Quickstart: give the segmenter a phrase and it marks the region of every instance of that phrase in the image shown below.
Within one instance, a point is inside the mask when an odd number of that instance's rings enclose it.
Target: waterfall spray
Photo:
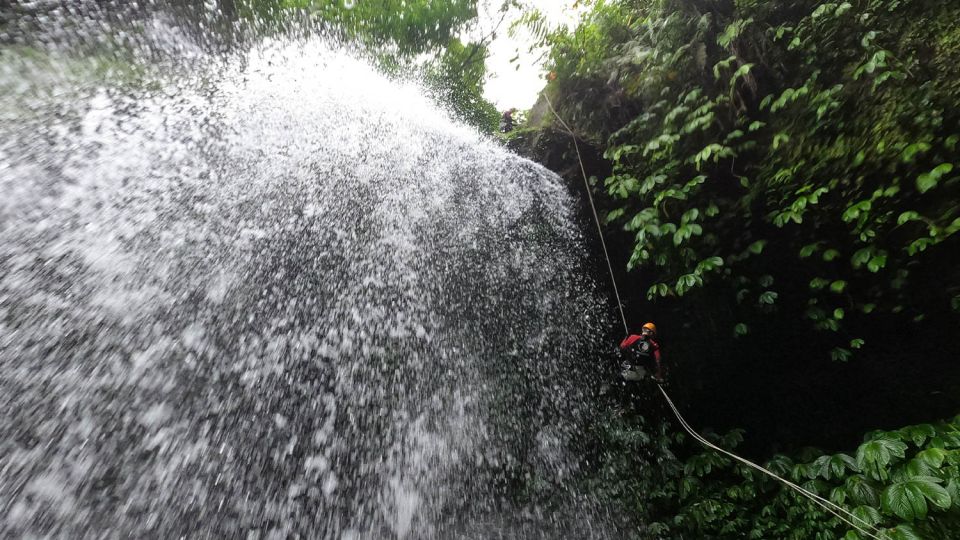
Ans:
[[[590,417],[589,395],[598,337],[608,325],[603,297],[585,273],[585,245],[572,218],[573,202],[555,175],[500,148],[430,104],[418,87],[390,82],[367,65],[317,40],[267,41],[247,52],[212,58],[192,49],[187,68],[168,61],[186,50],[181,42],[162,64],[136,55],[96,63],[52,48],[4,51],[0,71],[17,79],[0,100],[0,403],[0,533],[15,536],[153,536],[470,537],[511,536],[491,529],[536,523],[518,536],[594,535],[590,505],[576,492],[577,436]],[[542,508],[530,501],[538,489],[571,502],[566,510]],[[148,27],[157,42],[169,37],[161,25]]]

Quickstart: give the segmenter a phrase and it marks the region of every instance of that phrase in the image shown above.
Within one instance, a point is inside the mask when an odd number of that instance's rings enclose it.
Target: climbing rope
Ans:
[[[661,384],[657,383],[658,388],[672,411],[686,432],[692,437],[706,447],[722,454],[765,474],[797,492],[833,515],[867,537],[877,540],[883,540],[887,537],[880,529],[838,505],[800,486],[753,462],[739,456],[712,443],[695,431],[685,420]],[[560,117],[546,93],[542,93],[553,114],[573,141],[589,202],[603,250],[625,332],[629,335],[629,329],[603,233],[577,140],[577,136],[566,122]]]
[[[548,106],[554,115],[571,137],[574,144],[586,191],[597,228],[599,236],[611,279],[611,281],[624,328],[626,334],[629,334],[629,330],[623,307],[614,275],[611,262],[594,202],[576,137],[572,130],[562,119],[554,108],[548,96],[544,93]]]
[[[883,540],[882,532],[874,526],[834,503],[792,482],[777,475],[771,471],[755,463],[734,454],[712,443],[697,433],[685,420],[662,386],[658,383],[658,387],[672,411],[686,431],[699,442],[705,446],[761,472],[781,482],[807,498],[863,534],[877,540]],[[867,530],[850,520],[857,521],[870,528],[873,532]]]

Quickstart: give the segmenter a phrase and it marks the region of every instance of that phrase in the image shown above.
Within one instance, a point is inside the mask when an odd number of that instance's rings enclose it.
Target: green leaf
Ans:
[[[940,432],[940,436],[944,442],[945,448],[960,448],[960,431],[948,430],[941,433]]]
[[[943,163],[928,173],[921,174],[916,180],[917,188],[922,194],[937,186],[941,178],[952,171],[954,167],[949,163]]]
[[[851,258],[851,265],[855,268],[859,268],[870,260],[873,253],[873,247],[868,247],[857,250]]]
[[[830,284],[829,280],[822,278],[815,278],[810,281],[809,286],[811,289],[818,290],[823,288]]]
[[[845,313],[844,309],[840,308],[836,308],[833,313],[833,315],[834,319],[841,320],[844,318]]]
[[[749,330],[747,325],[743,323],[737,323],[734,328],[734,334],[737,336],[743,336],[747,334]]]
[[[864,505],[860,505],[852,510],[852,514],[860,520],[861,525],[864,523],[873,526],[879,523],[882,519],[879,511],[875,507]]]
[[[960,501],[960,481],[955,478],[951,478],[947,483],[945,488],[950,495],[952,503],[956,506]]]
[[[925,519],[928,509],[926,501],[921,493],[919,493],[907,483],[895,483],[884,490],[881,499],[884,512],[895,515],[907,521],[912,522],[917,519]]]
[[[835,249],[829,249],[824,252],[822,256],[823,260],[828,262],[833,260],[837,258],[841,253]]]
[[[623,208],[619,208],[609,212],[606,217],[606,223],[610,223],[618,219],[624,215],[625,209]]]
[[[954,165],[950,163],[943,163],[936,167],[932,172],[942,177],[944,175],[948,174],[953,171]]]
[[[898,432],[904,437],[911,440],[916,446],[921,447],[927,439],[936,435],[936,431],[932,425],[928,424],[922,424],[905,427]]]
[[[830,456],[823,456],[828,458],[823,465],[819,475],[828,480],[832,478],[840,479],[844,477],[847,471],[859,472],[855,459],[848,455],[840,453]]]
[[[856,155],[852,163],[852,167],[858,167],[864,163],[866,159],[866,155],[864,151],[859,151]]]
[[[765,240],[759,240],[752,243],[748,248],[749,251],[754,254],[761,254],[765,245],[767,241]]]
[[[916,183],[918,189],[920,193],[924,193],[935,187],[938,183],[939,179],[935,177],[929,173],[925,173],[918,176]]]
[[[855,338],[850,341],[850,347],[854,349],[859,349],[865,344],[864,340],[859,338]]]
[[[951,152],[955,150],[959,141],[960,143],[960,136],[956,135],[950,135],[944,142],[944,147]]]
[[[886,266],[887,258],[886,254],[881,253],[871,258],[867,263],[867,267],[870,272],[876,273],[881,269]]]
[[[664,283],[657,283],[649,288],[647,292],[647,298],[651,300],[658,296],[665,297],[671,292],[670,286]]]
[[[867,200],[865,201],[861,201],[847,208],[842,215],[841,218],[844,222],[850,222],[858,218],[863,214],[866,214],[872,207],[871,201]]]
[[[907,246],[906,250],[909,255],[912,256],[924,251],[931,245],[935,244],[936,240],[929,238],[919,238]]]
[[[914,458],[914,459],[909,460],[903,468],[898,470],[898,473],[904,477],[930,476],[935,474],[935,469],[933,468],[927,463],[919,459]]]
[[[648,289],[647,294],[647,298],[651,300],[655,298],[657,294],[657,285],[654,285],[649,288]]]
[[[679,296],[683,296],[687,291],[698,284],[702,283],[702,279],[694,274],[685,274],[679,278],[675,287],[676,292]]]
[[[918,452],[915,458],[923,462],[934,469],[940,468],[947,456],[947,451],[941,448],[928,448],[928,449]]]
[[[835,293],[839,294],[843,292],[846,288],[847,282],[843,280],[835,280],[830,285],[830,290]]]
[[[702,164],[708,161],[712,161],[717,164],[721,158],[735,157],[735,153],[729,148],[715,143],[711,143],[705,147],[693,158],[693,162],[697,170],[701,170]]]
[[[774,150],[778,149],[785,143],[789,143],[791,136],[786,132],[780,132],[775,134],[774,138],[772,142],[772,147]],[[773,106],[776,107],[776,104]]]
[[[809,244],[805,246],[800,250],[799,254],[800,258],[807,258],[811,256],[819,247],[819,243],[812,243],[814,244]]]
[[[738,80],[746,76],[755,64],[747,63],[739,67],[730,80],[731,85],[735,84]]]
[[[911,144],[904,150],[901,156],[904,163],[912,163],[917,155],[930,150],[931,146],[923,142]]]
[[[688,191],[691,190],[697,186],[704,183],[708,177],[705,175],[698,175],[687,182],[684,186],[684,191]],[[665,178],[667,177],[664,175],[657,175]]]
[[[952,503],[950,495],[944,487],[939,485],[940,480],[934,477],[918,476],[902,482],[896,482],[885,489],[881,498],[884,511],[895,515],[907,521],[921,520],[925,519],[928,511],[927,500],[941,510],[949,509]]]
[[[829,467],[830,455],[823,455],[818,458],[812,463],[809,466],[806,476],[811,479],[816,479],[818,476],[829,480],[831,472]]]
[[[876,489],[864,475],[860,474],[856,474],[846,478],[844,482],[844,487],[851,500],[861,505],[874,506],[879,506],[880,502],[879,496]]]
[[[914,211],[908,211],[901,213],[897,220],[897,225],[899,226],[903,225],[908,222],[921,219],[919,214]]]
[[[905,524],[901,524],[887,532],[890,540],[927,540],[918,533],[916,531],[911,525]]]
[[[848,350],[840,347],[837,347],[831,350],[831,360],[839,362],[846,362],[852,357],[852,353]]]
[[[747,289],[740,289],[739,291],[738,289],[736,296],[736,300],[738,304],[741,304],[749,292],[749,290]]]
[[[901,441],[886,437],[879,437],[862,444],[858,448],[856,456],[858,467],[876,480],[886,480],[889,475],[887,466],[904,457],[907,445]]]
[[[732,24],[728,25],[722,34],[718,36],[717,41],[718,45],[725,48],[729,46],[734,40],[738,38],[745,28],[749,26],[754,21],[753,17],[748,19],[737,19]]]
[[[759,300],[760,303],[770,305],[774,304],[778,296],[777,292],[771,291],[765,291],[760,295]]]

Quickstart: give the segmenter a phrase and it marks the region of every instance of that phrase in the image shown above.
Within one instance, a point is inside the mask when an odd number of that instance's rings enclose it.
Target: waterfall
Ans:
[[[574,218],[574,201],[557,176],[451,119],[415,85],[390,81],[363,61],[319,39],[266,39],[242,51],[216,55],[191,46],[160,20],[144,25],[151,44],[176,43],[166,58],[135,51],[103,56],[54,44],[0,46],[0,447],[0,536],[430,538],[604,536],[589,502],[576,486],[582,434],[591,417],[590,393],[598,378],[598,338],[610,323],[604,297],[587,273],[585,242]],[[541,505],[544,495],[563,503]]]

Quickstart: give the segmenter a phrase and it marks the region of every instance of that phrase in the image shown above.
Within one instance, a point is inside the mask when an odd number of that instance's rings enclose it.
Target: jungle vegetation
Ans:
[[[402,77],[419,79],[432,92],[439,103],[451,109],[456,116],[486,133],[495,131],[499,117],[498,111],[483,95],[488,47],[498,31],[506,31],[497,21],[502,22],[507,11],[518,8],[517,0],[381,0],[377,2],[313,0],[232,0],[229,11],[241,19],[259,24],[286,24],[299,18],[319,23],[340,41],[367,55],[388,73]],[[494,21],[490,27],[480,24],[481,11]]]
[[[567,173],[572,186],[582,185],[572,144],[546,103],[547,98],[574,133],[598,194],[631,322],[656,318],[673,371],[674,393],[682,395],[696,421],[730,432],[717,440],[767,460],[767,467],[851,510],[891,538],[951,538],[960,528],[958,419],[940,421],[958,412],[957,342],[952,336],[960,325],[960,67],[960,5],[943,0],[848,1],[772,0],[597,0],[575,29],[549,29],[535,11],[524,20],[550,50],[551,81],[525,127],[511,135],[510,145]],[[649,404],[610,412],[597,437],[605,442],[592,485],[648,525],[639,536],[660,538],[861,538],[851,527],[748,468],[701,449],[670,426],[668,416]]]

